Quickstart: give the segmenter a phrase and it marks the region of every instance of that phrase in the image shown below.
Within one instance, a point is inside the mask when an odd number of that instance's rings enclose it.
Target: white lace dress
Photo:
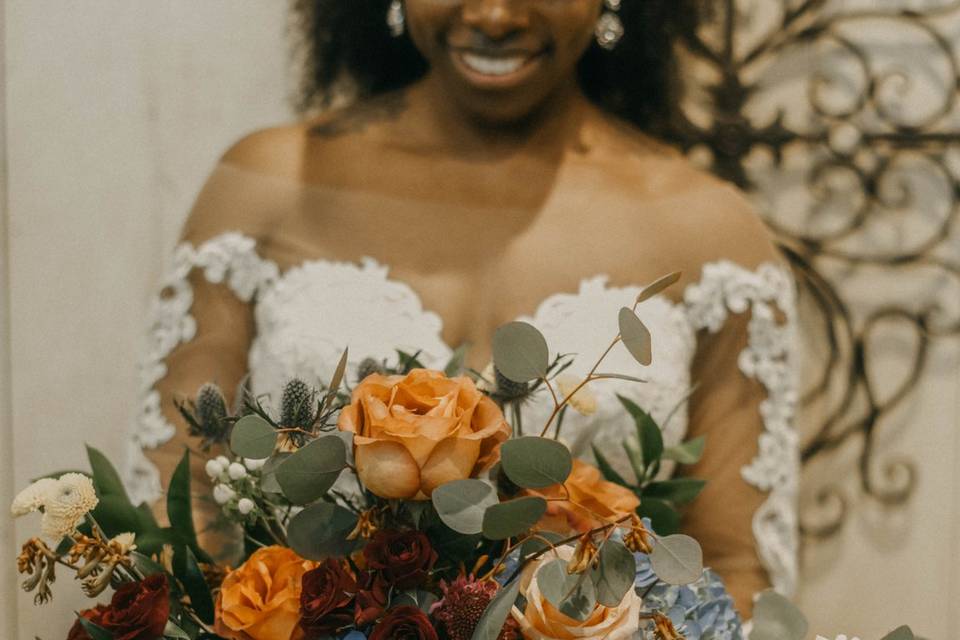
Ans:
[[[388,267],[366,258],[360,264],[312,260],[282,273],[276,264],[260,257],[255,240],[239,233],[225,233],[197,246],[179,245],[164,281],[164,294],[156,300],[148,354],[142,366],[143,405],[132,431],[128,481],[136,500],[153,500],[161,493],[158,471],[141,450],[161,445],[173,438],[176,428],[165,419],[156,385],[167,373],[166,359],[175,348],[195,338],[196,322],[192,316],[193,290],[187,276],[199,269],[208,282],[225,284],[239,300],[253,304],[255,335],[247,358],[253,391],[274,396],[293,376],[309,381],[329,381],[344,346],[349,346],[352,370],[365,357],[394,358],[396,349],[418,351],[425,366],[443,368],[453,351],[441,338],[441,318],[426,308],[411,287],[390,278]],[[752,271],[727,261],[705,264],[700,280],[684,289],[682,304],[658,295],[637,309],[653,335],[653,365],[642,369],[620,344],[605,360],[604,370],[643,377],[647,384],[613,380],[594,385],[599,410],[588,418],[570,411],[564,423],[564,438],[579,455],[589,455],[591,442],[608,452],[613,464],[628,468],[620,443],[635,428],[615,396],[628,395],[663,424],[667,444],[678,443],[687,432],[687,399],[691,386],[691,365],[700,331],[718,333],[731,315],[750,311],[747,345],[739,355],[739,371],[761,383],[766,395],[760,406],[763,428],[756,457],[740,470],[743,481],[768,494],[752,521],[758,554],[775,588],[790,595],[797,581],[797,439],[791,425],[796,398],[790,349],[794,324],[794,296],[791,276],[781,265],[765,264]],[[583,279],[577,292],[556,294],[543,301],[531,317],[521,318],[539,327],[555,352],[581,354],[571,369],[584,375],[617,333],[617,310],[633,302],[642,287],[611,288],[603,275]],[[525,409],[524,423],[534,421],[549,409],[547,398]]]

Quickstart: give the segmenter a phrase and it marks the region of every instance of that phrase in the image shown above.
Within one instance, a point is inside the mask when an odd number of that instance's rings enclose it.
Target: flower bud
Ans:
[[[254,472],[259,470],[263,468],[269,458],[260,459],[256,459],[244,458],[244,464],[248,471]]]
[[[205,470],[208,476],[212,479],[217,479],[224,470],[224,469],[221,465],[217,459],[208,460],[205,466]]]
[[[218,504],[223,505],[227,503],[236,496],[236,492],[229,486],[222,484],[217,484],[213,490],[213,495],[214,499]]]
[[[228,468],[230,464],[230,460],[226,456],[220,455],[215,459],[221,466],[224,469]]]
[[[227,470],[230,479],[234,480],[238,480],[242,479],[247,476],[247,471],[243,464],[235,462],[230,464]]]
[[[243,515],[247,515],[253,511],[255,507],[255,503],[251,499],[247,498],[241,498],[238,502],[237,507],[239,512]]]

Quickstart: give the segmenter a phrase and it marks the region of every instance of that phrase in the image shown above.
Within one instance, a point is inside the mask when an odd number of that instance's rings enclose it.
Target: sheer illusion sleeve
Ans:
[[[787,268],[769,261],[752,271],[728,261],[705,265],[701,280],[686,288],[683,302],[698,333],[698,346],[691,377],[698,386],[690,401],[690,437],[707,436],[704,459],[681,473],[709,479],[705,489],[686,515],[687,530],[701,542],[709,562],[727,581],[742,613],[749,618],[753,594],[771,585],[788,596],[795,589],[797,577],[797,511],[798,445],[792,422],[797,394],[792,354],[795,307],[793,280]]]
[[[230,402],[247,369],[247,355],[255,332],[252,302],[260,289],[277,276],[277,265],[260,257],[259,245],[276,201],[259,185],[253,186],[235,169],[223,164],[215,170],[199,196],[161,282],[159,293],[153,301],[146,354],[141,363],[141,405],[132,430],[128,484],[134,500],[152,503],[163,495],[162,479],[168,479],[186,447],[197,445],[188,439],[186,426],[175,405],[176,401],[194,397],[201,385],[210,381],[217,384]],[[196,482],[208,482],[197,463],[193,475]]]

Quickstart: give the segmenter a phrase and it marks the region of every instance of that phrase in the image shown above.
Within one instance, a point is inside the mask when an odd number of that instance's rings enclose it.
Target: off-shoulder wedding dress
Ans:
[[[293,376],[309,381],[329,381],[344,346],[349,346],[351,372],[366,357],[394,359],[397,348],[418,353],[425,366],[443,368],[454,350],[441,337],[441,317],[424,306],[414,288],[391,276],[391,266],[369,257],[350,262],[316,259],[293,260],[282,266],[262,252],[259,241],[238,224],[239,230],[206,231],[200,241],[187,240],[177,247],[154,307],[148,354],[142,365],[143,405],[132,432],[128,481],[137,500],[154,500],[162,490],[157,466],[142,453],[170,441],[177,431],[163,405],[167,393],[193,394],[202,378],[190,378],[177,389],[159,384],[176,368],[194,367],[212,376],[203,359],[234,359],[228,366],[240,373],[248,371],[254,393],[276,396]],[[797,581],[797,438],[791,425],[796,401],[795,379],[791,354],[795,321],[793,277],[781,263],[768,262],[751,269],[729,259],[703,263],[701,273],[684,287],[675,301],[661,295],[643,303],[637,311],[653,334],[653,365],[641,368],[620,344],[606,359],[603,370],[643,377],[647,384],[609,379],[593,386],[599,410],[588,417],[568,411],[563,434],[576,453],[589,457],[592,443],[629,474],[621,443],[635,428],[615,396],[628,395],[664,425],[666,444],[676,444],[689,433],[687,400],[693,385],[691,367],[700,337],[721,334],[739,317],[745,334],[736,353],[738,375],[759,390],[752,442],[723,442],[726,426],[717,427],[710,436],[725,451],[749,446],[755,453],[746,465],[738,464],[737,485],[728,487],[729,509],[736,511],[737,496],[747,490],[764,494],[751,520],[756,553],[776,589],[789,595]],[[520,318],[540,328],[554,352],[579,354],[572,371],[585,374],[617,333],[617,310],[632,304],[643,285],[612,287],[604,274],[586,274],[576,290],[556,292],[541,302],[531,316]],[[525,408],[524,423],[534,421],[552,407],[545,396]],[[205,314],[206,331],[198,329],[197,314]],[[221,386],[236,380],[219,379]]]

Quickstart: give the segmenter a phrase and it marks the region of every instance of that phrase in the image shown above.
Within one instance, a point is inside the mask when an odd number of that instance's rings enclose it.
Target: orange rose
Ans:
[[[572,471],[564,485],[569,493],[569,499],[561,501],[550,501],[547,512],[540,524],[541,528],[563,534],[573,531],[584,532],[621,518],[634,512],[640,503],[636,495],[628,489],[603,479],[599,470],[587,463],[575,458]],[[557,485],[542,489],[526,491],[532,495],[538,495],[550,499],[565,497],[566,494],[561,486]]]
[[[510,429],[497,405],[477,389],[468,377],[447,378],[442,372],[416,368],[405,376],[388,376],[373,374],[364,379],[353,392],[351,404],[342,410],[338,423],[339,430],[353,432],[356,467],[361,481],[373,493],[383,498],[426,500],[435,488],[449,481],[470,478],[494,464],[499,456],[499,445],[509,437]]]
[[[304,573],[316,567],[316,563],[302,559],[289,548],[276,546],[258,549],[244,564],[227,575],[223,582],[216,603],[216,634],[232,640],[300,640],[304,632],[299,628],[301,583]]]
[[[570,546],[557,548],[556,553],[548,554],[524,568],[521,586],[521,592],[527,602],[523,611],[514,605],[511,616],[519,623],[523,636],[527,640],[568,640],[594,638],[602,638],[606,640],[631,640],[639,628],[642,599],[633,589],[629,589],[620,603],[615,608],[597,604],[585,621],[579,621],[564,614],[548,602],[538,586],[537,570],[557,558],[568,561],[574,552]]]

